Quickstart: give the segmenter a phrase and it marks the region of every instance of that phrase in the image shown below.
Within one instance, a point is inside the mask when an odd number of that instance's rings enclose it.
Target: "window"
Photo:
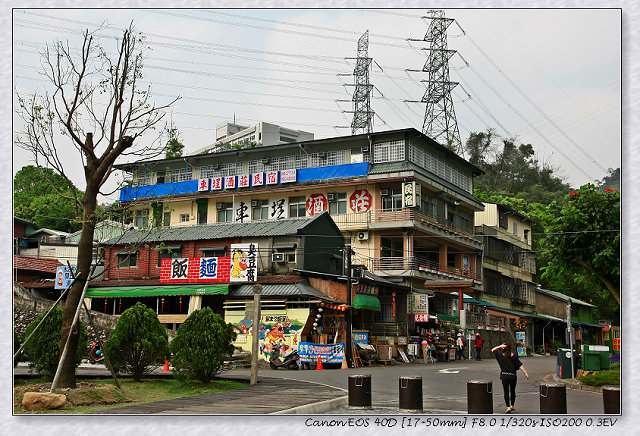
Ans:
[[[199,225],[203,225],[207,223],[208,211],[208,199],[198,199],[196,200],[197,206],[197,224]]]
[[[262,200],[252,200],[252,220],[256,221],[261,220],[267,220],[269,217],[269,204],[268,200],[264,199]]]
[[[118,264],[118,268],[133,268],[137,266],[137,252],[122,252],[117,255]]]
[[[381,257],[403,257],[403,242],[402,238],[389,238],[381,237]]]
[[[526,229],[524,231],[524,241],[527,242],[528,242],[529,238],[529,234],[530,230]]]
[[[223,203],[216,203],[217,211],[217,222],[233,222],[233,203],[229,202]]]
[[[513,224],[513,233],[514,235],[518,235],[518,223],[514,221]]]
[[[333,199],[328,201],[329,211],[330,215],[343,215],[347,213],[347,204],[346,193],[333,193]]]
[[[295,197],[289,197],[289,217],[291,218],[302,217],[306,217],[306,196],[297,196]]]
[[[391,189],[387,189],[388,195],[382,197],[382,205],[383,211],[393,211],[402,209],[402,195],[401,188],[395,188]]]
[[[149,223],[149,210],[147,209],[142,209],[140,210],[136,210],[135,215],[135,226],[138,227],[147,227]]]
[[[180,222],[189,222],[189,215],[188,213],[186,214],[180,214]]]
[[[157,267],[160,268],[162,264],[162,259],[182,258],[182,247],[163,247],[158,253],[158,258]]]
[[[399,140],[396,140],[379,142],[374,144],[374,163],[401,161],[405,159],[405,142],[403,138]]]
[[[421,198],[420,211],[423,214],[431,217],[435,217],[435,210],[434,205],[431,198],[423,194]]]
[[[202,247],[201,246],[200,251],[202,251],[203,255],[202,257],[222,257],[226,256],[226,252],[227,246],[208,246],[206,247]]]
[[[172,212],[168,211],[164,213],[163,220],[163,226],[170,226],[171,220],[171,213]]]

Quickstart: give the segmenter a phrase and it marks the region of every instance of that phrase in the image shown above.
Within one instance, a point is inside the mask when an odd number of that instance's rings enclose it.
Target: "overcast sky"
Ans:
[[[351,113],[352,75],[355,60],[358,37],[369,30],[369,56],[374,59],[369,81],[376,87],[370,104],[375,113],[374,132],[411,127],[421,130],[424,120],[425,104],[408,102],[422,99],[428,73],[406,71],[422,69],[427,59],[427,43],[406,41],[424,38],[428,28],[427,9],[248,9],[174,9],[58,10],[13,10],[13,89],[27,94],[42,89],[46,84],[38,74],[39,62],[37,51],[58,38],[77,42],[80,29],[94,29],[104,22],[109,24],[101,34],[115,37],[132,20],[153,48],[145,63],[145,79],[152,87],[155,102],[162,104],[177,96],[182,97],[166,115],[177,126],[188,153],[214,142],[216,125],[234,120],[247,126],[263,121],[314,133],[316,139],[350,135]],[[463,144],[471,133],[492,128],[502,138],[515,138],[517,144],[532,143],[540,161],[553,166],[575,187],[605,177],[607,169],[621,165],[621,10],[615,9],[445,9],[445,16],[456,20],[448,29],[448,47],[459,52],[450,59],[450,80],[461,84],[453,90],[453,101]],[[14,148],[13,173],[30,162],[26,152]],[[116,46],[113,40],[105,37],[102,44],[112,53]],[[14,130],[22,123],[14,117]],[[79,171],[78,187],[83,185]]]

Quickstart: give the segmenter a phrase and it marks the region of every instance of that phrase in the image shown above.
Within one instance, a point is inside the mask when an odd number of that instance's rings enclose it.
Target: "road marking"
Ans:
[[[439,373],[448,374],[455,374],[459,373],[459,370],[466,369],[468,368],[466,367],[461,367],[457,368],[448,368],[442,369],[438,371]]]

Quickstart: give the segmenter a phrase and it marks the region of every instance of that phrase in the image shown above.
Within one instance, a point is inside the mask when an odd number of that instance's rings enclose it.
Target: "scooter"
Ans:
[[[104,340],[100,340],[93,343],[91,348],[89,352],[89,361],[91,364],[95,364],[100,362],[105,359],[104,358],[104,354],[101,349],[101,343],[102,343],[106,342]]]
[[[271,354],[269,362],[271,369],[277,369],[281,367],[297,370],[300,366],[300,358],[297,351],[291,348],[287,351],[285,351],[281,356],[280,352],[281,346],[279,345],[274,345],[272,354]]]

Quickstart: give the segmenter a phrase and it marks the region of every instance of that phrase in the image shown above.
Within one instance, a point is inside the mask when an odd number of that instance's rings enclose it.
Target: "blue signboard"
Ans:
[[[353,342],[355,343],[359,343],[368,344],[369,337],[369,333],[367,332],[353,332]]]
[[[300,342],[298,348],[298,353],[300,357],[300,361],[304,363],[316,363],[320,356],[323,363],[342,363],[344,355],[344,351],[345,347],[344,343],[328,344],[320,344],[304,342]]]
[[[72,266],[71,269],[67,266],[58,266],[56,270],[56,277],[55,282],[54,289],[66,289],[71,283],[73,281],[72,276],[72,269],[75,276],[77,270],[77,266]]]

